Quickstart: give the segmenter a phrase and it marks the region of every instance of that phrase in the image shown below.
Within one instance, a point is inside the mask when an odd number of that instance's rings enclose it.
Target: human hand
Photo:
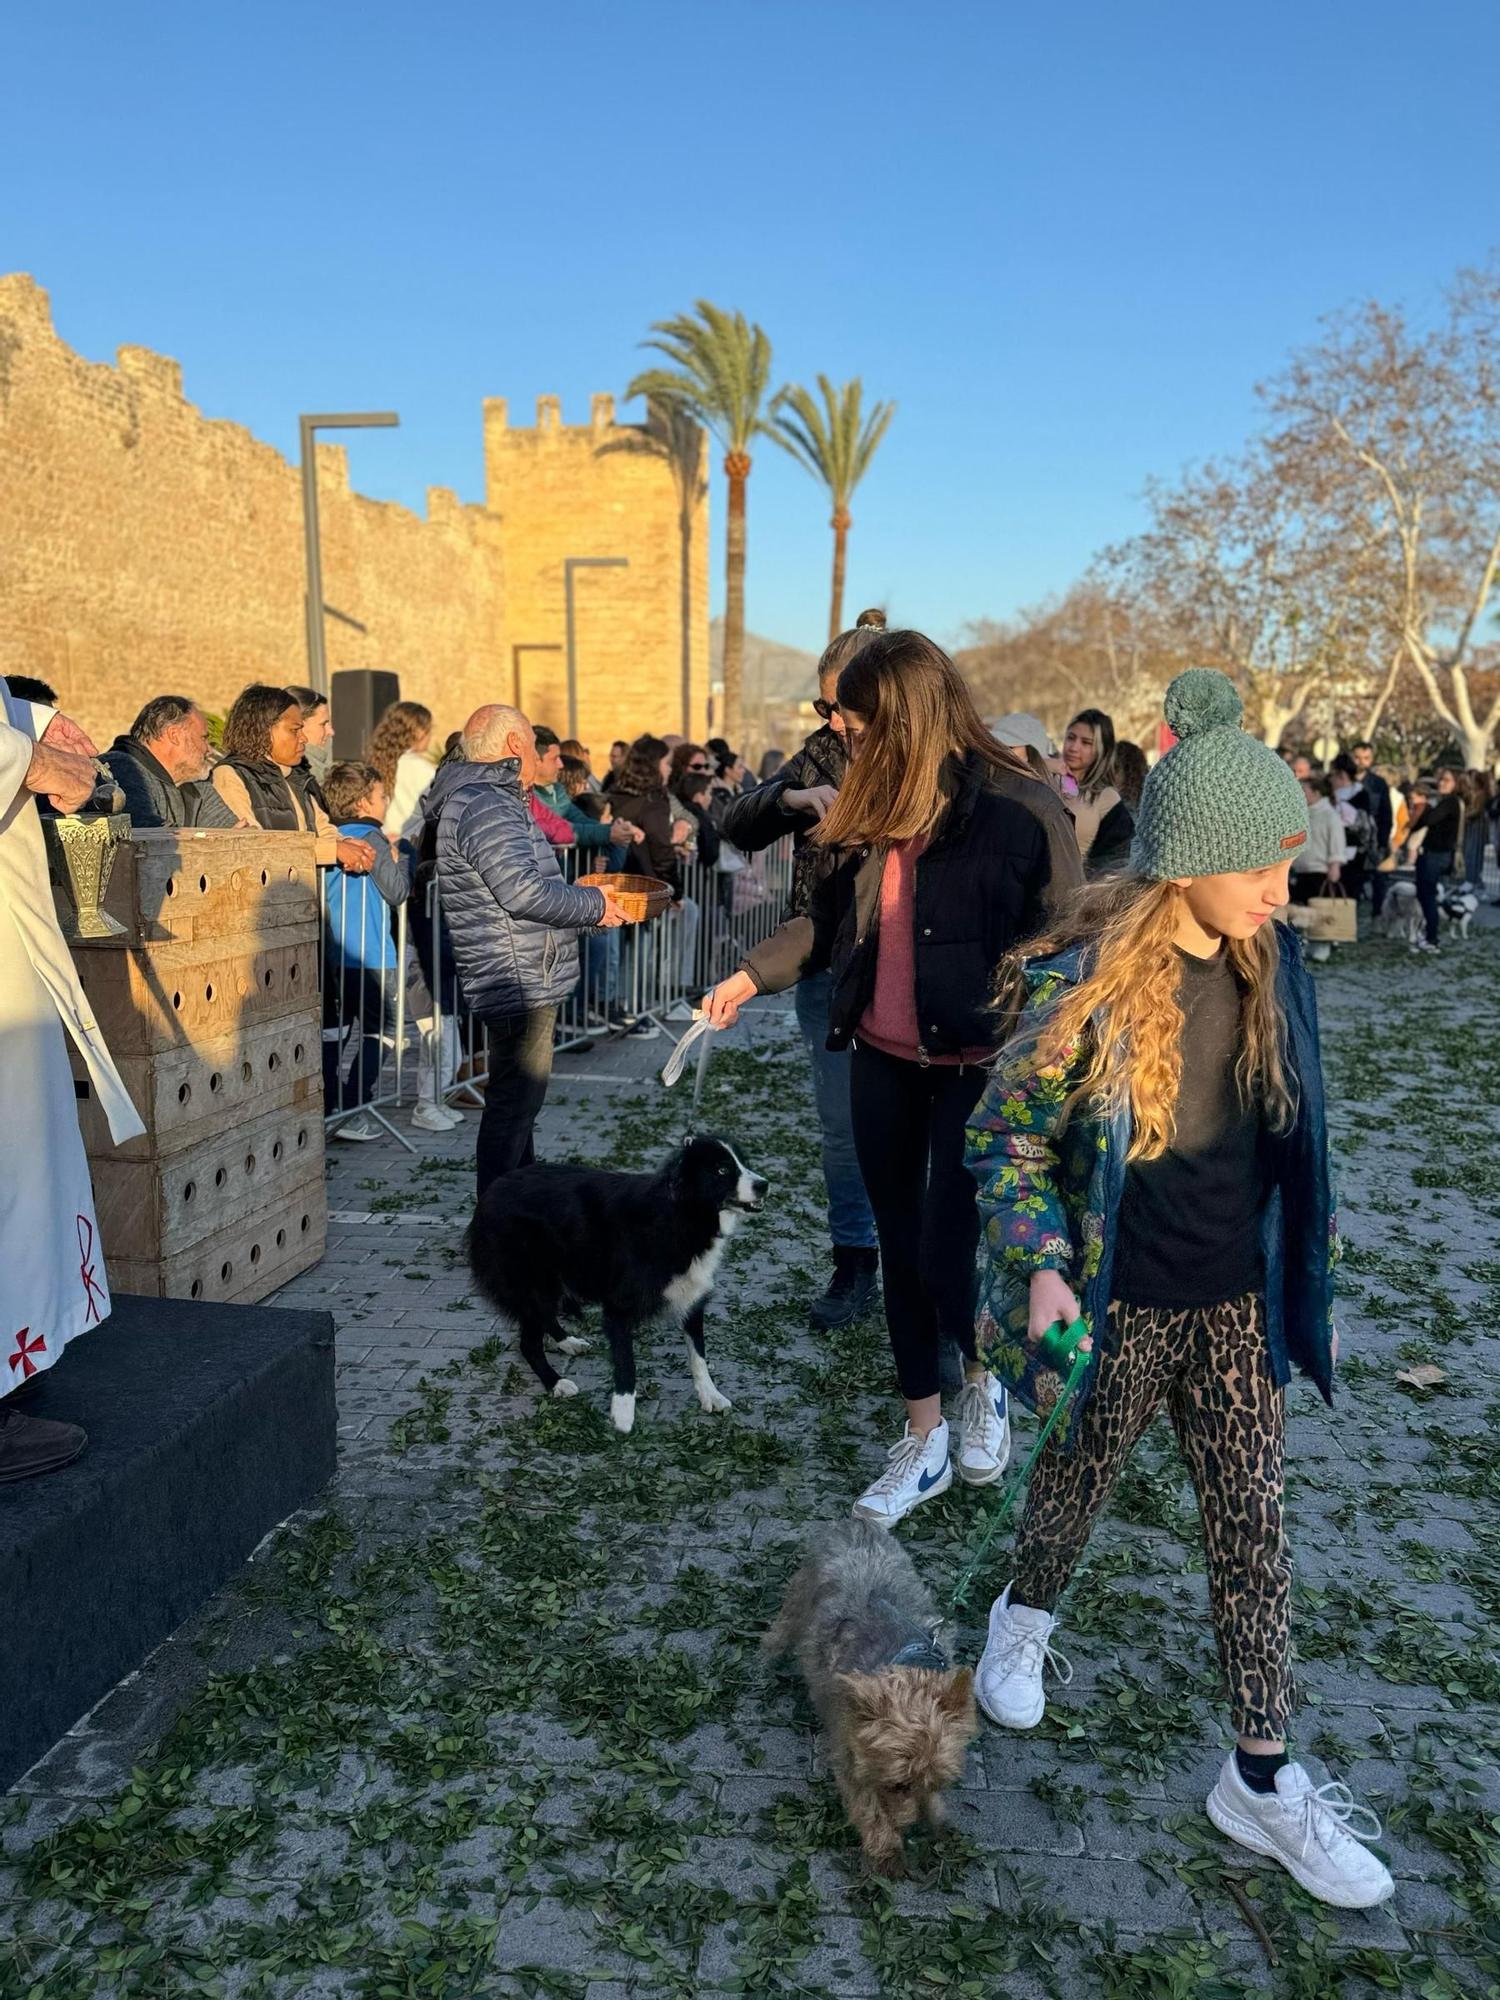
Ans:
[[[791,812],[810,812],[816,821],[822,821],[837,797],[837,788],[826,783],[805,788],[790,787],[784,790],[781,796],[783,805]]]
[[[92,797],[99,781],[97,769],[91,756],[55,748],[43,739],[33,746],[25,781],[28,791],[46,796],[59,812],[72,813],[81,809]]]
[[[703,1011],[712,1026],[717,1029],[731,1027],[737,1019],[741,1006],[756,995],[757,989],[751,976],[743,971],[738,971],[705,995],[702,1004]]]
[[[686,841],[694,832],[694,823],[688,819],[679,818],[672,821],[671,834],[671,841],[676,845]]]
[[[61,713],[55,713],[39,740],[50,747],[68,753],[93,758],[99,754],[96,747],[83,729],[71,718]]]
[[[629,847],[644,837],[644,830],[629,821],[613,821],[608,830],[610,843],[618,847]]]
[[[614,929],[637,920],[627,912],[618,900],[618,892],[611,888],[600,888],[599,892],[604,901],[604,912],[597,922],[597,929]]]
[[[1027,1336],[1028,1344],[1035,1347],[1051,1327],[1060,1323],[1065,1327],[1071,1326],[1079,1317],[1079,1304],[1076,1296],[1061,1274],[1053,1269],[1033,1273],[1030,1282],[1030,1297]],[[1086,1351],[1092,1347],[1091,1339],[1079,1344]]]
[[[363,840],[345,836],[338,839],[336,851],[339,863],[348,873],[363,874],[370,872],[376,858],[373,848]]]

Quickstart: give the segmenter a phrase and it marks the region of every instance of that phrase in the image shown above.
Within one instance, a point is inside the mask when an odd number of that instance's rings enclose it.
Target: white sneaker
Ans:
[[[947,1490],[952,1481],[949,1425],[942,1419],[926,1439],[914,1433],[908,1422],[901,1440],[890,1450],[887,1468],[857,1500],[852,1513],[881,1527],[892,1527],[919,1504]]]
[[[361,1143],[375,1140],[382,1136],[381,1129],[366,1117],[358,1116],[349,1119],[335,1128],[330,1136],[335,1139]]]
[[[1057,1622],[1053,1614],[1034,1608],[1010,1604],[1010,1584],[991,1608],[986,1646],[976,1671],[975,1690],[979,1705],[992,1722],[1019,1731],[1037,1726],[1045,1711],[1043,1671],[1049,1662],[1063,1685],[1073,1680],[1071,1664],[1050,1647],[1049,1640]]]
[[[1010,1444],[1007,1390],[991,1373],[966,1383],[958,1399],[957,1419],[960,1435],[958,1474],[963,1483],[983,1487],[999,1478],[1009,1460]]]
[[[428,1099],[422,1099],[413,1108],[410,1121],[413,1128],[434,1133],[448,1132],[463,1122],[462,1114],[451,1110]]]
[[[1380,1839],[1381,1823],[1371,1811],[1357,1804],[1345,1784],[1331,1783],[1315,1788],[1303,1766],[1290,1762],[1277,1772],[1275,1793],[1259,1795],[1245,1784],[1232,1751],[1207,1801],[1205,1810],[1215,1826],[1238,1844],[1278,1861],[1310,1895],[1340,1908],[1370,1908],[1392,1897],[1395,1883],[1386,1867],[1364,1843]]]

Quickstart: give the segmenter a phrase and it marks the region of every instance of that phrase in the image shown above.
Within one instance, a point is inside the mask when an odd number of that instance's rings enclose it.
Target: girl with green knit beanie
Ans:
[[[1288,1755],[1290,1566],[1283,1533],[1284,1398],[1294,1365],[1331,1401],[1336,1344],[1332,1313],[1335,1228],[1314,993],[1293,931],[1273,921],[1308,829],[1303,789],[1279,756],[1240,727],[1241,700],[1223,674],[1196,668],[1172,681],[1164,707],[1178,741],[1145,779],[1127,874],[1085,888],[1065,919],[1006,969],[1021,1012],[969,1127],[968,1152],[984,1224],[979,1349],[1022,1402],[1051,1407],[1059,1378],[1038,1361],[1038,1342],[1052,1324],[1087,1322],[1088,1373],[1037,1462],[1016,1544],[1014,1578],[992,1609],[975,1692],[993,1722],[1027,1730],[1044,1715],[1043,1667],[1072,1674],[1050,1645],[1057,1603],[1132,1448],[1165,1403],[1199,1500],[1214,1626],[1237,1740],[1206,1803],[1210,1819],[1230,1838],[1281,1863],[1312,1894],[1341,1907],[1370,1907],[1392,1895],[1392,1876],[1368,1846],[1380,1827],[1340,1784],[1317,1785]]]

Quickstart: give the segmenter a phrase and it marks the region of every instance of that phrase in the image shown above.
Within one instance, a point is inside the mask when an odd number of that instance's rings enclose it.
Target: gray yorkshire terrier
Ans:
[[[826,1733],[832,1770],[870,1867],[882,1875],[898,1874],[903,1866],[903,1830],[923,1815],[932,1826],[942,1824],[941,1792],[960,1777],[977,1726],[972,1669],[953,1670],[939,1643],[941,1620],[909,1557],[890,1534],[861,1520],[850,1520],[821,1532],[789,1587],[778,1617],[762,1643],[767,1657],[794,1654]]]

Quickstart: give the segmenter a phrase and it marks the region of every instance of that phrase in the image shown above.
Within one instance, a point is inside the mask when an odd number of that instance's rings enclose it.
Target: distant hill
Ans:
[[[815,690],[813,683],[818,655],[749,632],[745,634],[744,701],[747,714],[764,704],[796,704],[810,699]],[[715,684],[721,680],[723,644],[723,619],[717,617],[710,625],[711,671]]]

